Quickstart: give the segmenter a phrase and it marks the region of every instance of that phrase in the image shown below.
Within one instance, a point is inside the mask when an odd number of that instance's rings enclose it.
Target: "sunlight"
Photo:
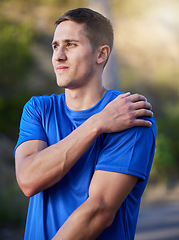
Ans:
[[[179,23],[179,6],[178,2],[174,1],[163,1],[161,5],[161,1],[159,1],[157,5],[156,3],[155,6],[149,12],[150,16],[154,17],[154,19],[161,21],[163,24],[171,26],[172,25],[177,25],[175,24]]]

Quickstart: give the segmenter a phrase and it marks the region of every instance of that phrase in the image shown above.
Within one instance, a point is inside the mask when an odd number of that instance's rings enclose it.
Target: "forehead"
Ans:
[[[71,39],[78,40],[87,39],[87,37],[85,35],[85,26],[84,24],[80,24],[72,21],[67,20],[67,21],[62,22],[58,25],[57,26],[54,33],[54,40],[58,41],[62,40]]]

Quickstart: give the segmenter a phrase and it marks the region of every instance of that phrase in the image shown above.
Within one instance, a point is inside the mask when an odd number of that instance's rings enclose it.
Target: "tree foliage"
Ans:
[[[0,27],[1,31],[0,46],[1,51],[0,52],[0,74],[1,78],[0,87],[1,94],[5,93],[15,93],[19,92],[21,85],[22,87],[21,81],[25,75],[28,69],[29,65],[31,61],[31,58],[29,50],[29,44],[32,38],[32,33],[25,26],[21,26],[4,20],[0,20]]]
[[[12,137],[14,132],[14,128],[19,120],[19,115],[21,111],[23,100],[26,96],[25,97],[24,80],[27,74],[32,61],[31,55],[29,49],[29,45],[33,35],[31,31],[24,26],[18,25],[1,19],[0,22],[1,35],[0,42],[0,74],[1,78],[0,85],[0,132],[8,135]]]

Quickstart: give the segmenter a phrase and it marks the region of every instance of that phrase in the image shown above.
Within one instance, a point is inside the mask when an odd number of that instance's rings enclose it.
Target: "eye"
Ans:
[[[57,44],[53,44],[52,47],[53,51],[54,50],[58,48],[58,45]]]
[[[74,47],[75,45],[75,43],[71,42],[69,42],[65,45],[68,47]]]

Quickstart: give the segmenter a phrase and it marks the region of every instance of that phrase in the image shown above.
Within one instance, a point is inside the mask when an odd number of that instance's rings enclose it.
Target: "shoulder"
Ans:
[[[31,99],[26,103],[29,104],[33,104],[38,105],[49,104],[59,100],[59,99],[63,97],[63,94],[59,95],[53,94],[51,96],[47,95],[39,96],[35,96],[31,97]]]
[[[147,119],[152,122],[152,126],[150,127],[140,127],[142,126],[134,127],[130,128],[120,132],[112,133],[107,134],[106,138],[105,138],[103,146],[103,150],[109,150],[110,158],[111,156],[111,150],[116,153],[121,156],[125,156],[124,159],[128,156],[132,157],[136,156],[136,158],[139,156],[146,156],[146,155],[150,156],[150,154],[154,152],[156,145],[156,125],[154,117],[150,118],[152,119]]]
[[[118,91],[114,89],[110,89],[112,90],[109,90],[105,93],[103,97],[100,101],[101,102],[99,102],[102,107],[104,108],[108,103],[112,101],[121,94],[123,94],[123,93]]]
[[[155,150],[156,143],[155,130],[155,126],[148,127],[150,128],[144,127],[136,127],[130,128],[121,132],[107,134],[107,135],[103,143],[96,167],[96,170],[102,170],[118,172],[125,174],[133,175],[138,177],[144,180],[149,174],[152,163]]]
[[[142,118],[151,122],[152,122],[152,126],[150,127],[141,127],[143,126],[133,127],[128,129],[122,132],[121,131],[121,136],[124,136],[127,140],[140,148],[142,148],[143,146],[144,150],[147,146],[155,146],[156,138],[156,122],[154,117],[148,118],[150,117],[142,117]]]
[[[156,124],[155,117],[141,117],[141,119],[144,119],[152,122],[152,126],[150,128],[142,127],[136,127],[129,129],[126,131],[124,132],[146,132],[150,133],[151,132],[153,133],[155,138],[156,138],[156,134],[157,130]],[[120,92],[114,89],[113,89],[106,91],[106,102],[109,102],[113,100],[117,97],[122,94],[126,94],[124,92]]]
[[[122,92],[117,91],[119,90],[112,89],[110,90],[108,90],[104,96],[109,99],[113,100],[118,96],[121,94],[125,94]]]
[[[134,146],[138,146],[139,148],[144,147],[146,147],[146,142],[150,144],[148,145],[153,145],[154,142],[155,144],[156,138],[156,125],[154,117],[146,119],[152,122],[152,126],[150,127],[145,127],[139,126],[130,128],[120,132],[112,133],[107,134],[107,139],[114,144],[121,144],[121,147],[125,142],[125,146],[130,145],[131,147]],[[135,144],[139,143],[138,144],[138,145]]]
[[[25,104],[24,108],[27,109],[34,109],[34,111],[45,111],[49,109],[56,104],[61,101],[63,101],[64,97],[63,94],[59,95],[56,95],[54,94],[50,96],[46,95],[40,96],[35,96],[31,97],[31,99]]]

